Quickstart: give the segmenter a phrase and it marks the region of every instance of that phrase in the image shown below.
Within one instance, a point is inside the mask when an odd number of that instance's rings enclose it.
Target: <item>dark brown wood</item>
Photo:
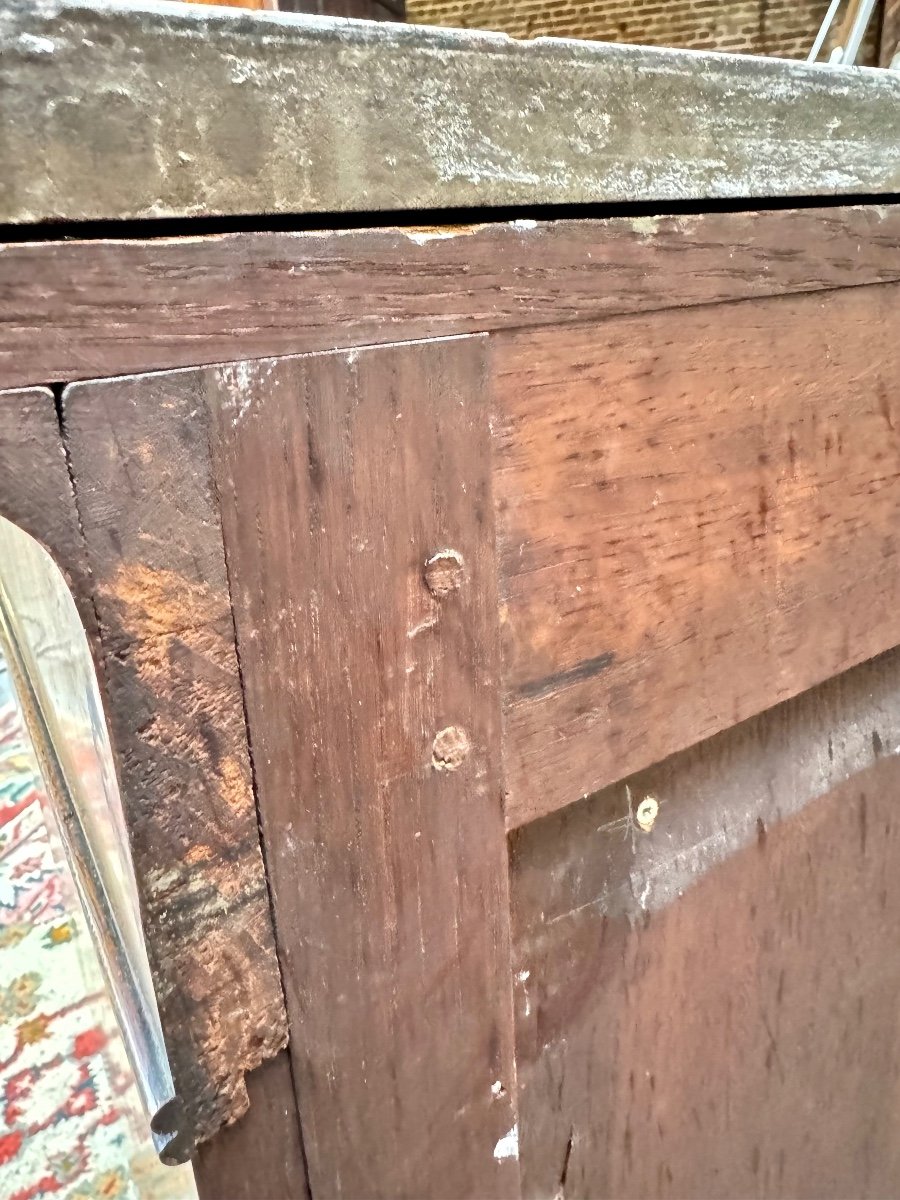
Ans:
[[[149,950],[176,1083],[201,1139],[246,1110],[243,1075],[285,1046],[286,1024],[257,825],[221,533],[212,483],[203,396],[193,375],[182,374],[101,381],[69,387],[64,394],[65,424],[79,510],[85,536],[103,647],[111,726],[120,766],[122,790],[149,935]]]
[[[888,286],[617,319],[600,325],[499,336],[495,342],[498,536],[504,628],[505,750],[509,826],[519,825],[760,711],[900,642],[900,562],[896,538],[900,508],[900,340],[894,337],[900,288]]]
[[[523,221],[456,228],[348,231],[343,233],[253,233],[140,241],[28,243],[0,246],[0,385],[9,386],[233,360],[237,346],[246,358],[451,334],[590,321],[600,316],[900,280],[900,205],[846,208],[549,222]]]
[[[63,571],[76,599],[82,619],[91,635],[96,632],[86,560],[53,392],[45,387],[0,392],[0,515],[18,525],[47,548]]]
[[[512,873],[517,983],[517,1044],[524,1195],[537,1198],[708,1197],[895,1197],[900,1166],[897,1131],[900,1048],[896,1010],[900,965],[895,946],[900,910],[900,653],[894,651],[639,775],[518,832],[513,838]],[[647,833],[635,819],[650,799],[658,810]]]
[[[284,1050],[246,1075],[245,1080],[250,1104],[248,1112],[235,1123],[221,1130],[209,1141],[201,1145],[193,1162],[194,1173],[200,1200],[310,1200],[288,1050]]]
[[[276,0],[279,11],[316,15],[371,20],[405,21],[405,0],[339,0]]]
[[[349,1197],[512,1197],[518,1193],[506,854],[502,815],[495,565],[484,339],[459,339],[209,368],[205,382],[218,422],[218,480],[262,821],[291,1028],[291,1051],[313,1195]],[[427,570],[427,561],[444,549],[461,556],[461,572]]]

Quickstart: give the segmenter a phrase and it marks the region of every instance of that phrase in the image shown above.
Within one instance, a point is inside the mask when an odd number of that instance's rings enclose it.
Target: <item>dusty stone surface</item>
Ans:
[[[0,221],[11,223],[96,218],[432,209],[465,206],[900,192],[900,75],[858,68],[827,68],[765,59],[544,39],[518,43],[502,35],[165,4],[85,4],[60,0],[11,0],[0,13],[0,76],[4,113],[0,143]]]

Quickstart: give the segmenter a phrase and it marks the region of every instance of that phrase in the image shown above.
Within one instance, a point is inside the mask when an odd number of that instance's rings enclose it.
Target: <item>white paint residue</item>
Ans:
[[[473,235],[482,229],[484,225],[470,225],[466,226],[454,226],[430,228],[424,228],[412,227],[401,230],[408,239],[418,245],[423,245],[435,240],[444,240]]]
[[[632,218],[630,223],[634,232],[639,234],[643,237],[651,237],[657,233],[659,229],[661,218],[650,216],[642,217]]]
[[[518,1134],[518,1127],[516,1123],[503,1137],[501,1137],[497,1142],[494,1148],[493,1157],[498,1161],[503,1161],[509,1159],[518,1160],[519,1155]]]
[[[654,826],[659,810],[659,806],[657,800],[651,796],[647,796],[640,802],[635,813],[635,818],[638,825],[643,832],[650,832]]]
[[[219,376],[224,386],[227,406],[233,414],[231,426],[236,427],[250,410],[254,399],[254,386],[268,379],[273,372],[275,364],[271,361],[261,360],[253,362],[245,361],[224,365],[219,368]]]
[[[24,33],[19,36],[18,45],[21,50],[35,54],[54,54],[56,47],[56,43],[52,40],[48,38],[34,35],[28,33]]]
[[[524,231],[532,230],[537,228],[538,222],[532,219],[519,219],[511,221],[511,227],[517,230]]]
[[[525,983],[530,977],[530,970],[524,970],[517,973],[516,978],[517,982],[521,983]]]
[[[495,1080],[491,1086],[491,1093],[495,1098],[501,1096],[504,1091],[503,1085],[501,1080]]]
[[[438,624],[436,615],[432,614],[421,621],[407,631],[407,638],[411,640],[418,636],[421,633],[436,626]]]

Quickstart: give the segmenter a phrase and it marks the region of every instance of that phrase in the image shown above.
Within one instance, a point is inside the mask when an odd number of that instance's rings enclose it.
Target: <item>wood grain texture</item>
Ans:
[[[262,821],[291,1030],[291,1050],[312,1194],[336,1197],[511,1197],[517,1194],[508,891],[499,755],[498,639],[484,339],[462,339],[210,368],[205,383],[218,420],[219,489]],[[427,559],[444,548],[463,556],[462,579],[431,573],[434,595],[423,578]]]
[[[283,1047],[286,1025],[258,832],[220,524],[214,499],[203,398],[194,376],[184,373],[73,384],[64,394],[65,424],[79,509],[86,540],[103,645],[111,727],[117,749],[123,798],[148,931],[149,951],[176,1085],[202,1139],[247,1108],[243,1075]]]
[[[498,542],[504,626],[505,745],[509,826],[521,824],[754,714],[900,642],[900,618],[895,600],[900,579],[896,534],[900,503],[900,440],[897,433],[900,345],[894,334],[900,287],[889,286],[611,320],[603,325],[498,336],[496,344]]]
[[[900,1039],[896,1015],[900,962],[893,950],[900,911],[900,654],[894,651],[514,835],[512,860],[523,1187],[525,1196],[599,1200],[626,1196],[835,1198],[896,1196],[900,1156],[896,1132],[900,1111]],[[655,822],[645,834],[634,816],[649,796],[659,805]]]
[[[656,48],[548,39],[518,41],[477,30],[456,31],[383,22],[310,21],[297,15],[132,1],[126,6],[105,0],[5,0],[0,25],[0,81],[6,100],[0,152],[0,221],[10,223],[222,214],[380,212],[495,206],[900,192],[900,78],[889,72],[825,69],[803,63]]]
[[[518,222],[424,230],[363,230],[332,233],[250,233],[137,241],[37,242],[0,245],[0,383],[9,386],[229,361],[238,347],[246,359],[440,335],[591,321],[610,315],[900,280],[900,206],[871,206],[551,222]]]
[[[288,1050],[283,1050],[244,1077],[250,1103],[247,1113],[233,1124],[220,1130],[212,1139],[199,1146],[192,1164],[200,1200],[309,1200],[310,1196]]]

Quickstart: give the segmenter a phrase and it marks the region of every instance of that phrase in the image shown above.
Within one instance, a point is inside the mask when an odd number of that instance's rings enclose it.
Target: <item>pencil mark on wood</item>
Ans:
[[[615,655],[612,651],[604,653],[585,660],[574,667],[534,680],[529,680],[516,685],[516,694],[526,698],[536,698],[553,694],[574,684],[597,677],[615,663]]]

